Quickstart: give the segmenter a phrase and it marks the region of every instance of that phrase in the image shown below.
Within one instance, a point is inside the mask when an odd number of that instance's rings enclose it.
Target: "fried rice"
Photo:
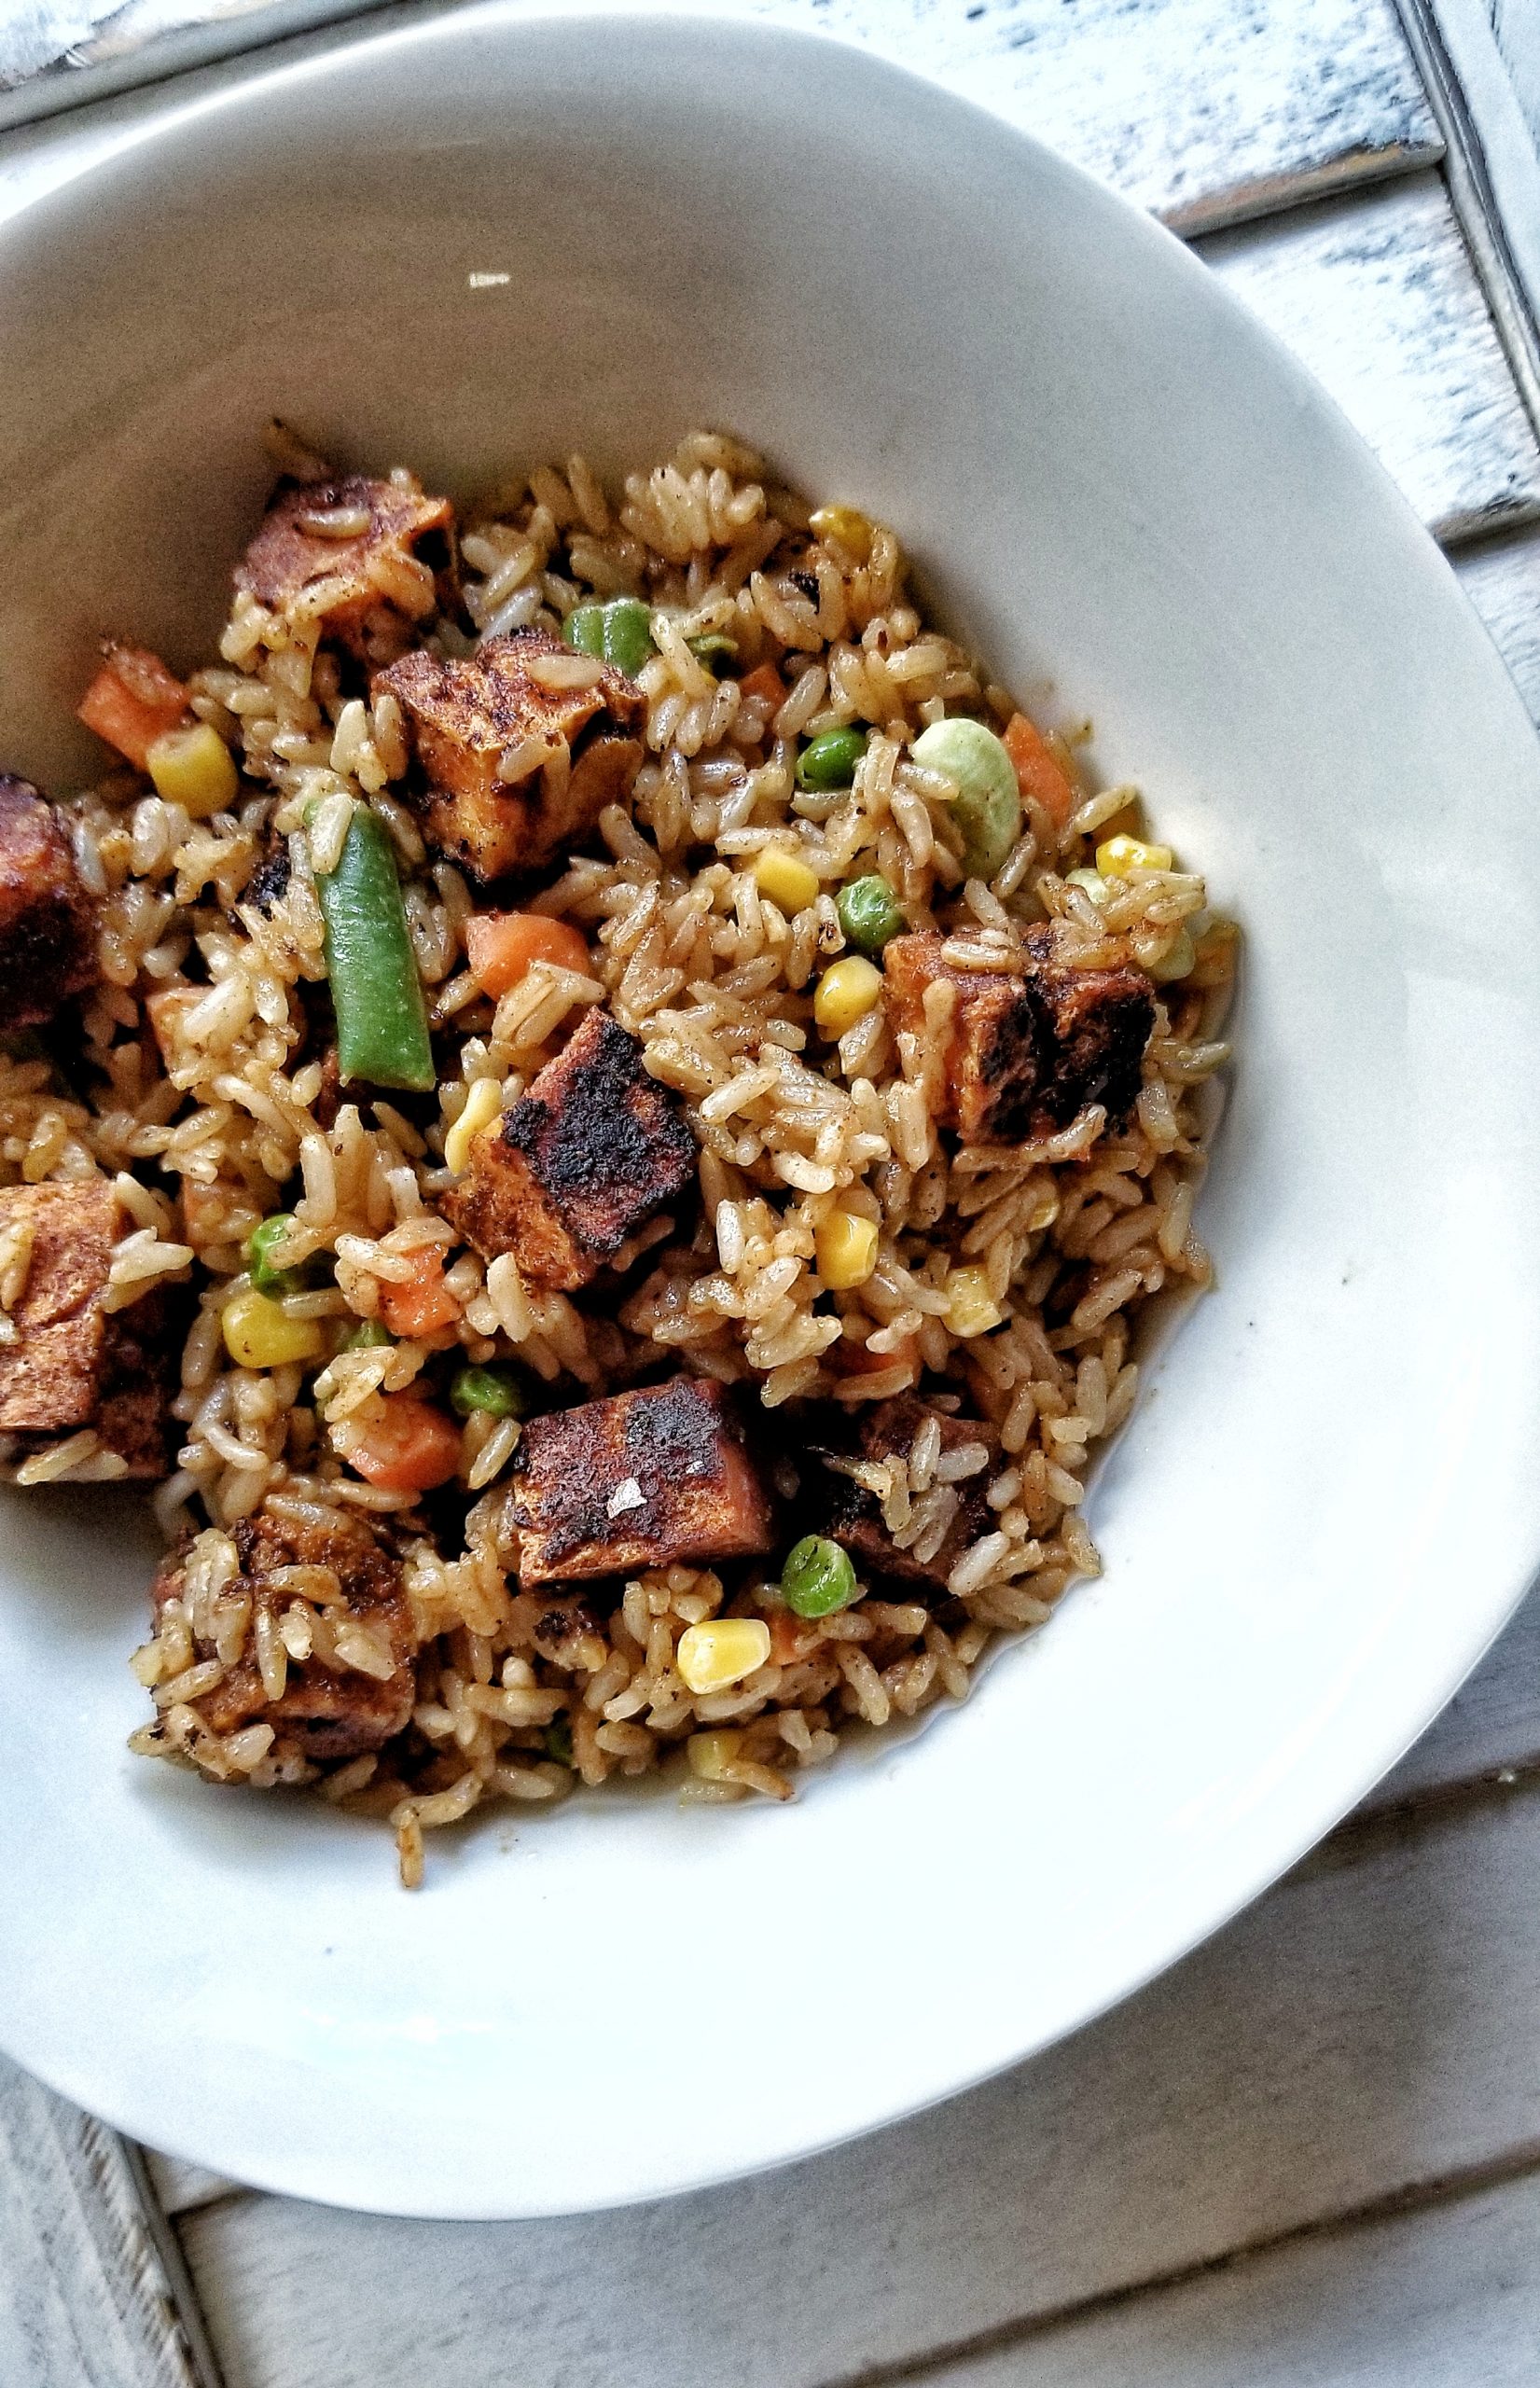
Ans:
[[[540,1802],[667,1767],[688,1800],[783,1799],[841,1740],[962,1699],[992,1643],[1046,1623],[1067,1587],[1100,1563],[1084,1515],[1087,1469],[1136,1401],[1145,1305],[1211,1275],[1193,1221],[1237,944],[1197,873],[1149,842],[1136,789],[1096,786],[1082,729],[1036,727],[1045,770],[1022,772],[1019,829],[988,881],[965,876],[956,784],[911,751],[928,725],[970,716],[1004,732],[1021,714],[1014,697],[917,605],[895,533],[843,506],[814,510],[735,439],[701,433],[610,493],[579,456],[516,479],[461,515],[457,570],[382,572],[372,616],[340,638],[325,582],[281,602],[240,585],[215,659],[185,680],[191,718],[210,726],[240,767],[234,799],[199,818],[127,765],[59,805],[96,919],[98,984],[81,999],[75,1055],[15,1037],[0,1075],[5,1179],[25,1187],[107,1179],[121,1203],[104,1309],[165,1295],[179,1348],[168,1470],[152,1496],[178,1571],[133,1668],[154,1708],[132,1746],[226,1782],[296,1785],[392,1824],[407,1883],[422,1879],[423,1834],[491,1801]],[[521,908],[578,931],[588,960],[538,959],[493,999],[468,963],[466,936],[488,894],[425,830],[409,722],[380,673],[405,651],[460,660],[491,640],[562,628],[584,603],[631,597],[650,609],[640,765],[627,797],[518,890]],[[813,1008],[826,972],[850,953],[839,891],[869,875],[885,881],[909,936],[939,935],[941,972],[1010,972],[1029,929],[1047,923],[1076,970],[1143,973],[1154,1015],[1128,1117],[1090,1102],[1062,1124],[999,1141],[946,1124],[947,1002],[903,1027],[881,998],[825,1034]],[[473,1245],[454,1224],[456,1122],[506,1118],[595,1006],[630,1032],[695,1141],[692,1183],[584,1283],[562,1289]],[[534,1418],[683,1375],[728,1387],[776,1517],[772,1548],[743,1558],[686,1556],[584,1582],[520,1583],[520,1464]],[[319,888],[362,807],[389,833],[433,1039],[436,1085],[422,1094],[338,1082]],[[361,1465],[393,1401],[423,1395],[442,1415],[452,1369],[511,1369],[524,1415],[471,1408],[441,1488],[393,1490]],[[894,1567],[862,1564],[856,1596],[819,1617],[788,1606],[781,1568],[809,1510],[810,1474],[831,1470],[860,1492]],[[282,1732],[283,1702],[312,1670],[380,1686],[409,1653],[400,1722],[374,1747],[335,1758]],[[312,1326],[304,1358],[240,1365],[226,1313],[252,1286],[249,1238],[279,1213],[283,1316]],[[338,1601],[337,1574],[303,1558],[303,1534],[361,1519],[399,1573],[390,1628]],[[770,1628],[762,1661],[716,1689],[691,1689],[680,1664],[686,1632],[728,1618]],[[125,1472],[90,1426],[10,1450],[15,1480],[88,1483]],[[847,726],[867,733],[847,785],[800,784],[808,742]],[[12,1333],[29,1257],[21,1226],[0,1229],[0,1329]],[[427,1330],[376,1326],[428,1265],[444,1298]],[[832,1220],[872,1252],[868,1274],[831,1289],[823,1266]],[[251,1597],[249,1534],[284,1533],[279,1600]],[[914,1395],[912,1437],[872,1454],[861,1422]],[[289,485],[317,488],[330,468],[277,430]],[[243,1669],[252,1696],[222,1725],[218,1696]],[[510,789],[553,756],[505,754]],[[1145,867],[1098,868],[1118,837]],[[340,544],[359,522],[331,504]]]

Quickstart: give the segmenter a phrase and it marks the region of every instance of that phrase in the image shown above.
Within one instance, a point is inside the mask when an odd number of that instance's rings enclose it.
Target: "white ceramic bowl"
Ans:
[[[802,482],[892,520],[947,614],[1019,688],[1048,676],[1097,719],[1102,768],[1145,783],[1161,823],[1247,925],[1242,1065],[1203,1217],[1221,1281],[1166,1352],[1093,1499],[1107,1572],[927,1730],[844,1757],[787,1808],[680,1811],[669,1798],[581,1798],[550,1818],[496,1814],[433,1845],[428,1889],[403,1896],[379,1830],[303,1805],[230,1795],[126,1756],[150,1547],[108,1499],[10,1498],[0,1556],[0,1791],[8,1851],[0,1921],[0,2039],[23,2063],[137,2134],[264,2186],[362,2206],[455,2215],[518,2215],[645,2197],[798,2155],[941,2097],[1072,2030],[1208,1934],[1328,1826],[1421,1729],[1507,1616],[1540,1550],[1537,756],[1531,726],[1442,560],[1332,408],[1172,239],[1066,165],[971,108],[849,49],[722,21],[512,18],[494,9],[404,27],[135,119],[112,160],[28,207],[1,234],[0,679],[7,763],[49,777],[77,759],[62,729],[104,627],[193,656],[219,619],[225,573],[263,494],[255,426],[275,410],[354,461],[407,460],[451,486],[576,445],[608,469],[653,453],[698,420],[740,429]]]

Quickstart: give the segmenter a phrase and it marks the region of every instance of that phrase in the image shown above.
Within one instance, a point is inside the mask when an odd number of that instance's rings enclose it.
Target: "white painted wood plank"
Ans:
[[[1046,137],[1186,230],[1211,227],[1437,158],[1442,146],[1390,0],[748,0],[755,12],[863,42],[976,97]],[[115,20],[109,39],[81,46],[104,62],[0,97],[0,125],[208,57],[367,7],[369,0],[287,0],[240,22],[207,0],[160,0],[151,13],[140,2],[140,19],[187,22],[135,54],[122,54],[133,7]]]
[[[1540,1768],[1540,1591],[1532,1594],[1482,1664],[1419,1742],[1379,1785],[1360,1813],[1375,1813],[1431,1796],[1447,1795],[1457,1786]],[[1537,1890],[1540,1886],[1540,1843],[1536,1846]]]
[[[1531,529],[1454,556],[1453,561],[1459,578],[1488,628],[1533,716],[1540,722],[1540,532]]]
[[[1540,2356],[1540,2178],[1530,2176],[1331,2236],[1305,2239],[1032,2336],[1023,2341],[926,2373],[927,2388],[1534,2388]]]
[[[1389,0],[759,0],[760,12],[859,40],[973,97],[1041,136],[1188,234],[1437,158],[1442,145]]]
[[[426,2377],[468,2388],[505,2388],[515,2328],[520,2380],[578,2388],[813,2388],[1030,2321],[1540,2145],[1540,1792],[1481,1798],[1408,1839],[1396,1827],[1363,1828],[1338,1855],[1319,1857],[1205,1949],[1114,2016],[1018,2072],[921,2119],[778,2175],[623,2214],[520,2226],[411,2225],[327,2213],[271,2198],[228,2199],[187,2216],[182,2236],[231,2388],[382,2388],[380,2349],[391,2347],[390,2387]],[[678,2026],[638,2024],[637,2099],[615,2128],[645,2131]],[[782,1969],[769,2004],[773,2048],[786,2061],[792,1985]]]
[[[1355,424],[1437,536],[1459,539],[1540,513],[1540,448],[1496,335],[1440,180],[1431,174],[1373,192],[1300,211],[1283,222],[1220,234],[1198,245],[1224,280],[1313,371]]]
[[[238,2190],[241,2186],[229,2177],[189,2161],[147,2148],[141,2150],[158,2204],[165,2216],[172,2218]]]
[[[197,2360],[176,2315],[170,2277],[155,2241],[133,2166],[117,2135],[56,2098],[0,2057],[0,2381],[6,2388],[215,2388],[214,2373]]]
[[[1516,95],[1534,143],[1540,147],[1540,18],[1532,0],[1488,0],[1489,13],[1500,52],[1511,78]]]

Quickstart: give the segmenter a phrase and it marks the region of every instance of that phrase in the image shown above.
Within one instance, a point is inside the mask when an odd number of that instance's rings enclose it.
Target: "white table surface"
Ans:
[[[1353,1818],[1241,1921],[1128,2006],[1035,2062],[921,2119],[777,2174],[659,2206],[525,2226],[433,2226],[348,2215],[257,2194],[125,2145],[0,2061],[0,2388],[810,2388],[914,2379],[970,2388],[1496,2388],[1540,2381],[1540,1596],[1534,1596],[1445,1716]],[[1436,534],[1540,719],[1540,461],[1521,291],[1525,252],[1540,245],[1540,0],[1405,0],[1417,59],[1388,0],[766,0],[759,9],[872,43],[1028,125],[1172,222],[1332,388]],[[92,152],[156,94],[141,90],[0,136],[0,209]],[[1472,218],[1472,190],[1501,184],[1513,238]]]

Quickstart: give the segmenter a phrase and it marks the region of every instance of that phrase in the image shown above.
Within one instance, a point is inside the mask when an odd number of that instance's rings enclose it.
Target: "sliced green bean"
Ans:
[[[562,636],[567,646],[609,663],[633,678],[656,649],[650,630],[651,611],[642,601],[630,598],[618,598],[604,602],[588,601],[576,607],[564,619]]]
[[[355,808],[335,868],[315,875],[325,930],[325,951],[337,1021],[340,1078],[390,1088],[427,1091],[437,1082],[424,997],[411,942],[393,849],[383,823],[367,806]]]

